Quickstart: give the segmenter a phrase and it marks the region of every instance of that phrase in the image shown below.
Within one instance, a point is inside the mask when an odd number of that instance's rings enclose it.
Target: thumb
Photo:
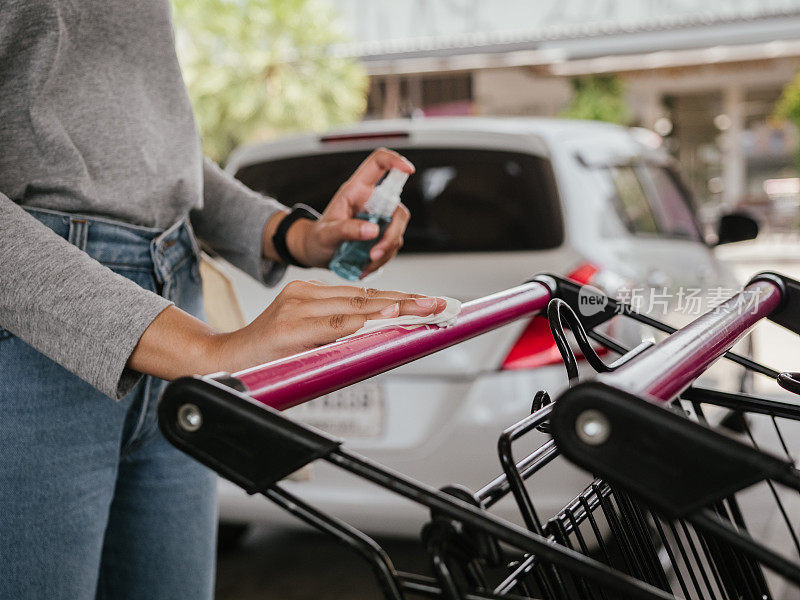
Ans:
[[[336,244],[342,241],[349,240],[373,240],[379,235],[380,229],[378,225],[370,222],[359,219],[344,219],[328,225],[323,233],[324,242],[331,244]]]

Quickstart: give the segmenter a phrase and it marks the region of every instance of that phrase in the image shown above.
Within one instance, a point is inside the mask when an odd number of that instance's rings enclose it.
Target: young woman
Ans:
[[[155,407],[164,380],[192,373],[233,371],[329,342],[357,330],[366,319],[438,312],[444,307],[437,299],[388,291],[292,282],[252,324],[234,333],[219,334],[202,322],[197,236],[236,265],[271,285],[279,280],[287,262],[324,267],[342,240],[376,238],[378,227],[353,218],[387,168],[414,170],[402,157],[385,149],[374,152],[339,190],[319,219],[247,190],[201,156],[199,139],[175,54],[169,0],[4,0],[0,16],[0,598],[88,599],[93,598],[201,599],[213,596],[215,511],[214,474],[167,445],[157,429]],[[372,249],[370,271],[380,267],[398,251],[409,213],[400,206],[382,240]]]

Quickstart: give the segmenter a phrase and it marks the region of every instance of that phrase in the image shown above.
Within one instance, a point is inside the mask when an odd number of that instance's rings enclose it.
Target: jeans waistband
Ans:
[[[133,268],[152,270],[158,282],[163,284],[186,260],[199,258],[200,250],[188,219],[184,217],[165,230],[134,225],[102,217],[37,208],[23,207],[26,211],[61,237],[85,252],[94,259],[110,267]]]

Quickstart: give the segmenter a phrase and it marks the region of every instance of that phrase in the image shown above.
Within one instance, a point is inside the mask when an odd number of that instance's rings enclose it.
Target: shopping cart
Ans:
[[[787,390],[800,394],[800,375],[777,372],[729,350],[763,317],[800,334],[800,283],[771,272],[756,276],[741,292],[678,331],[613,299],[602,297],[597,314],[583,317],[579,308],[587,290],[570,280],[544,274],[521,286],[465,304],[457,323],[449,328],[388,329],[359,336],[241,372],[179,379],[168,386],[158,408],[161,427],[170,442],[251,493],[260,493],[301,520],[342,541],[368,561],[386,598],[432,597],[449,599],[532,598],[642,599],[697,598],[745,599],[800,598],[800,548],[795,523],[800,512],[800,475],[794,464],[792,429],[800,418],[800,404],[703,388],[693,382],[720,357],[777,380]],[[504,431],[497,442],[500,472],[477,491],[452,484],[437,490],[349,451],[341,441],[287,418],[279,411],[362,380],[503,325],[539,313],[546,313],[569,376],[570,388],[552,402],[545,390],[532,397],[532,412]],[[362,532],[304,502],[280,485],[280,480],[314,460],[325,461],[429,509],[430,518],[421,531],[432,574],[398,572],[380,545]],[[559,455],[592,473],[594,480],[555,515],[537,513],[535,475]],[[670,335],[662,341],[627,349],[600,330],[614,317],[633,319]],[[509,494],[517,504],[524,528],[492,515],[490,507]],[[547,442],[522,458],[515,456],[514,443],[536,430],[550,434]],[[580,382],[575,346],[598,375]],[[598,344],[621,356],[608,365],[594,352]]]

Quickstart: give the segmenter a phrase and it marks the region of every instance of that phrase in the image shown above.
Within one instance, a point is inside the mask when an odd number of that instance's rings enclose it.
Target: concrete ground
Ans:
[[[382,598],[371,571],[365,562],[347,548],[328,537],[306,530],[271,529],[267,527],[256,527],[246,538],[243,545],[235,550],[224,553],[219,557],[217,580],[217,600],[370,600]],[[422,572],[426,569],[426,560],[418,543],[412,540],[380,539],[379,543],[383,546],[398,569]]]
[[[259,526],[249,533],[241,546],[220,556],[217,579],[217,600],[302,600],[322,598],[326,600],[363,600],[381,597],[370,571],[359,557],[329,538],[306,530],[297,531]],[[757,272],[769,269],[800,279],[800,242],[795,238],[770,238],[719,248],[719,254],[734,270],[741,281],[745,281]],[[763,323],[754,333],[757,359],[780,370],[800,370],[800,343],[797,338],[771,323]],[[408,540],[379,539],[398,568],[418,571],[426,568],[426,561],[418,543]],[[775,393],[778,387],[774,383],[757,378],[756,389],[765,393]]]

